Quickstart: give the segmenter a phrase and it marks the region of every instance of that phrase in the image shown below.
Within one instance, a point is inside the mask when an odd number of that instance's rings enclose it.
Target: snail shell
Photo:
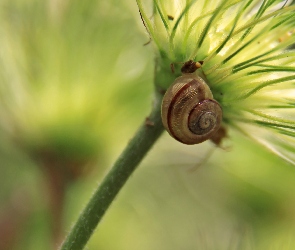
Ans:
[[[178,77],[165,93],[162,104],[162,117],[163,125],[172,137],[185,144],[197,144],[209,139],[219,130],[222,120],[222,109],[218,102],[214,100],[210,88],[202,78],[192,73],[184,73],[182,76]]]

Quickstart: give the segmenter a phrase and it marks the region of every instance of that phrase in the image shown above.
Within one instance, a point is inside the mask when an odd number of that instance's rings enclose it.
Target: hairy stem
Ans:
[[[117,160],[112,168],[96,191],[66,238],[61,247],[62,250],[76,250],[83,249],[87,242],[110,205],[127,180],[159,137],[163,131],[163,128],[161,118],[161,102],[162,96],[156,92],[155,101],[150,116],[145,120],[120,156]]]

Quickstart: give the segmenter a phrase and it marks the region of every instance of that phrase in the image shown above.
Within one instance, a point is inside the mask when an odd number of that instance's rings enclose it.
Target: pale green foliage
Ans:
[[[146,2],[139,0],[137,2],[147,29],[159,52],[158,57],[162,64],[183,62],[191,59],[196,61],[203,60],[202,72],[205,76],[216,100],[222,105],[225,126],[235,128],[255,139],[291,163],[295,164],[295,156],[294,152],[295,142],[295,93],[293,89],[295,80],[295,53],[290,46],[295,43],[294,28],[295,19],[294,6],[288,6],[289,2],[272,0],[257,1],[253,0],[233,0],[207,1],[179,0],[171,1],[157,0]],[[149,13],[149,9],[153,9],[153,13]]]
[[[135,85],[134,80],[145,69],[145,63],[138,63],[138,51],[131,45],[123,40],[132,35],[123,36],[125,30],[117,27],[114,33],[115,24],[114,20],[121,12],[122,5],[115,5],[111,2],[89,1],[39,1],[34,0],[8,1],[1,1],[0,22],[0,66],[0,131],[10,139],[16,140],[28,153],[34,156],[38,155],[42,152],[51,152],[59,159],[81,162],[99,159],[107,147],[106,138],[109,137],[106,132],[113,123],[114,112],[117,118],[121,114],[115,107],[119,90],[117,85],[124,86],[124,91],[133,95],[131,85]],[[130,26],[130,21],[120,15],[123,27]],[[121,132],[113,135],[115,139]],[[128,64],[121,63],[126,60]],[[124,13],[127,17],[130,13]],[[126,115],[122,113],[123,119]]]

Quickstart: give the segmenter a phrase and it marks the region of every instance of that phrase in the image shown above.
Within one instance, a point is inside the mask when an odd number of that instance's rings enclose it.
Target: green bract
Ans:
[[[223,107],[223,118],[225,126],[232,127],[251,137],[291,163],[295,165],[295,92],[294,88],[295,78],[295,51],[291,48],[295,41],[294,33],[295,13],[295,6],[288,6],[288,2],[284,1],[270,0],[259,1],[251,0],[227,0],[211,1],[201,0],[197,1],[189,0],[163,0],[145,1],[137,0],[143,21],[149,34],[157,49],[157,59],[162,67],[169,67],[170,63],[178,64],[191,59],[196,61],[203,60],[202,72],[205,76],[215,98]],[[167,88],[171,82],[162,82],[160,87]],[[176,73],[180,74],[178,66]]]

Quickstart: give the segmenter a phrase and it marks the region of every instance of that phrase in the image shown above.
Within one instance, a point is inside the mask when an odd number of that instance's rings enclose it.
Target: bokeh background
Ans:
[[[0,4],[0,233],[0,250],[48,250],[55,249],[69,230],[106,172],[149,112],[153,94],[153,44],[143,46],[149,40],[139,15],[135,0],[118,1],[86,0],[46,0],[2,0]],[[295,168],[248,139],[230,130],[227,150],[217,149],[209,142],[194,146],[181,145],[165,133],[130,179],[113,204],[89,242],[88,249],[112,250],[247,249],[295,249]]]

